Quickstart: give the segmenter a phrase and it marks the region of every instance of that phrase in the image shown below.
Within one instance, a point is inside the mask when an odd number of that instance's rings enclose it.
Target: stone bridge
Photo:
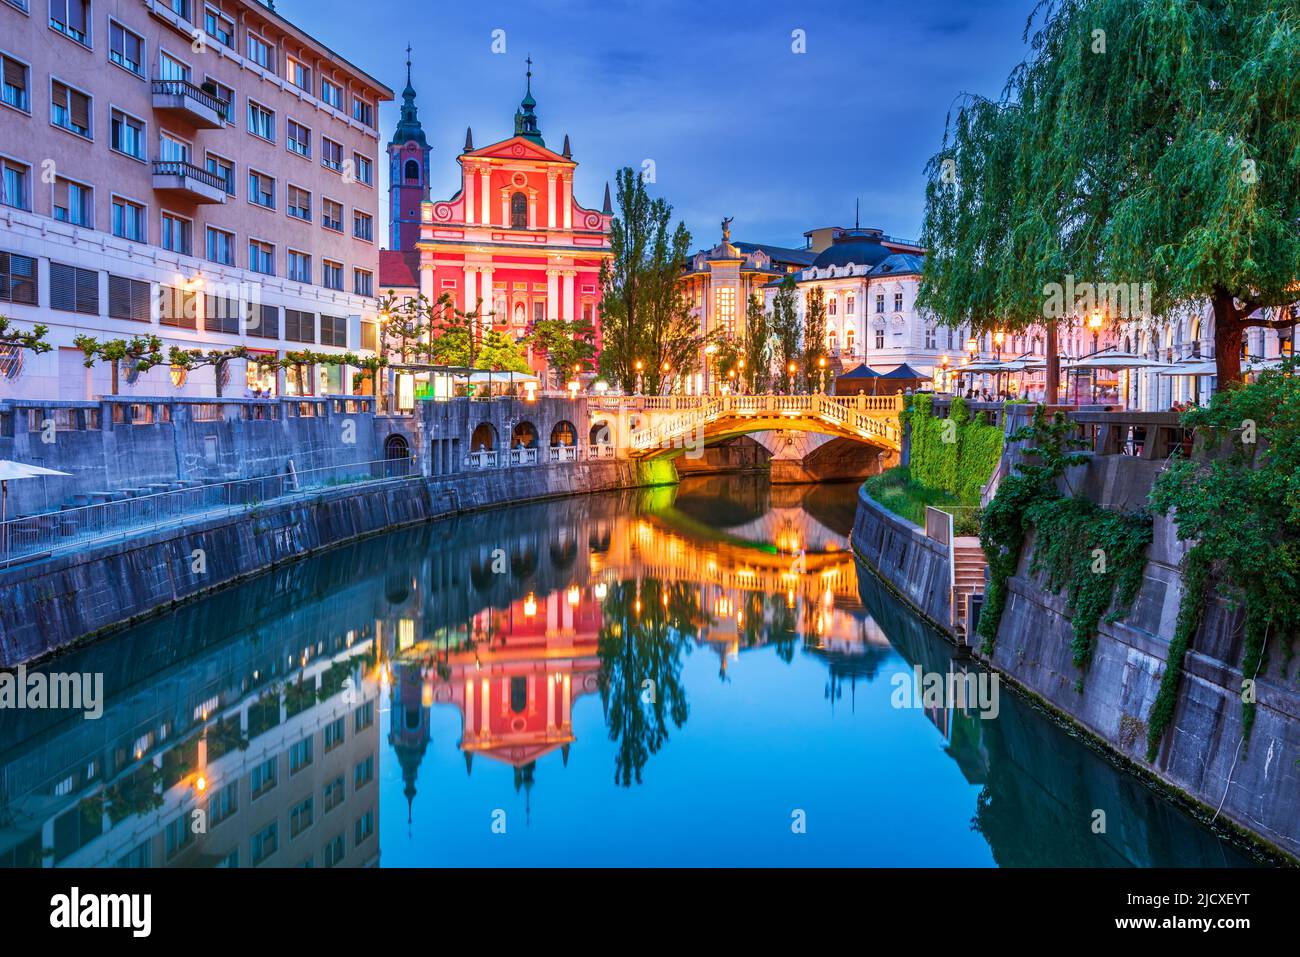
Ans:
[[[698,453],[703,447],[745,436],[762,446],[771,456],[774,481],[812,481],[835,478],[857,478],[895,463],[900,450],[902,396],[852,396],[759,394],[722,396],[665,396],[592,399],[588,404],[593,442],[603,435],[634,459],[670,459]]]

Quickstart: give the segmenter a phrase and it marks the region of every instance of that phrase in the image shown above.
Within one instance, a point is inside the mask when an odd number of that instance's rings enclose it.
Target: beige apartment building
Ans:
[[[208,350],[242,346],[269,356],[296,350],[364,353],[374,347],[377,327],[379,103],[393,98],[391,90],[257,0],[0,0],[0,311],[24,330],[43,322],[53,349],[42,355],[11,350],[0,356],[0,397],[88,399],[111,391],[111,369],[99,364],[88,370],[74,340],[81,334],[108,341],[157,334],[165,345]],[[254,387],[283,395],[352,393],[354,369],[325,363],[304,371],[274,372],[237,360],[226,367],[225,395],[241,396]],[[117,390],[122,395],[214,395],[217,386],[210,366],[190,371],[163,365],[143,373],[124,369]]]

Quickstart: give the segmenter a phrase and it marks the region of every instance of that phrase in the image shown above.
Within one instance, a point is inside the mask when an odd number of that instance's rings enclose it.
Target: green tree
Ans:
[[[545,319],[535,323],[527,341],[535,348],[543,350],[546,354],[548,366],[556,378],[557,387],[562,386],[575,371],[575,367],[587,372],[591,367],[595,351],[594,341],[595,331],[591,324],[576,320]]]
[[[658,393],[665,375],[686,376],[697,368],[703,339],[678,284],[682,262],[688,257],[691,237],[683,222],[671,226],[672,206],[662,198],[650,199],[641,177],[630,168],[623,168],[616,173],[618,215],[612,220],[610,240],[613,257],[601,265],[601,289],[602,350],[599,363],[602,374],[630,390],[638,382],[637,361],[642,363],[645,392]]]
[[[79,335],[74,340],[74,345],[84,353],[84,367],[91,368],[97,361],[108,362],[111,368],[111,395],[118,395],[120,372],[123,365],[136,374],[142,374],[152,368],[165,362],[161,339],[154,335],[134,336],[129,340],[117,339],[101,341],[87,335]]]
[[[247,359],[250,353],[247,347],[239,346],[221,350],[187,350],[173,345],[168,352],[168,361],[170,365],[192,371],[199,368],[212,367],[214,372],[216,397],[222,398],[224,386],[223,380],[225,371],[229,363],[236,359]]]
[[[804,342],[805,346],[804,363],[810,391],[813,384],[819,382],[819,363],[826,355],[826,341],[827,309],[824,290],[818,285],[810,291],[807,298],[805,319]]]
[[[777,360],[777,381],[784,384],[789,382],[788,367],[793,363],[798,366],[800,358],[801,331],[797,308],[797,286],[793,275],[788,273],[783,278],[778,291],[774,298],[771,325]]]
[[[767,390],[771,376],[772,346],[771,322],[760,297],[754,293],[747,302],[745,327],[742,342],[742,352],[745,360],[744,377],[750,393],[761,392]]]
[[[50,351],[53,347],[44,339],[48,332],[48,326],[41,324],[35,324],[30,332],[26,332],[12,325],[12,320],[0,314],[0,346],[12,349],[26,349],[38,354]]]
[[[1072,276],[1078,284],[1146,284],[1151,314],[1161,319],[1209,301],[1213,306],[1219,384],[1239,382],[1242,333],[1250,326],[1290,326],[1275,310],[1300,298],[1300,149],[1300,70],[1300,17],[1294,5],[1267,0],[1047,0],[1034,9],[1042,15],[1029,58],[1013,72],[999,100],[967,97],[945,132],[943,148],[929,163],[923,243],[929,248],[918,302],[949,324],[971,323],[976,330],[1047,326],[1049,396],[1057,373],[1055,331],[1049,293]]]

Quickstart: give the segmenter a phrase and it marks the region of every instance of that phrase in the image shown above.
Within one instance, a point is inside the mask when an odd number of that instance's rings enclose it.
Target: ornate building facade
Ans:
[[[530,60],[525,95],[514,118],[514,133],[504,139],[476,149],[471,128],[457,161],[461,167],[461,187],[449,200],[429,200],[430,148],[416,114],[415,93],[409,82],[403,94],[402,116],[388,149],[391,163],[390,240],[395,248],[380,254],[380,287],[401,294],[423,293],[430,301],[449,293],[458,307],[472,313],[480,308],[487,324],[519,341],[542,319],[581,320],[594,326],[599,349],[599,273],[602,262],[610,258],[609,233],[611,217],[608,190],[601,211],[581,205],[574,195],[575,162],[567,134],[559,153],[545,145],[531,89]],[[530,360],[537,371],[544,369],[543,357]]]

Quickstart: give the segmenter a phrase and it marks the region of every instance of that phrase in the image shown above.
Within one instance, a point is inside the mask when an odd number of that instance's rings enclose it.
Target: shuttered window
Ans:
[[[58,263],[50,263],[50,309],[93,315],[99,315],[98,272]]]
[[[316,343],[315,320],[315,314],[291,309],[285,309],[284,338],[290,341],[308,343]]]
[[[36,262],[34,258],[0,251],[0,301],[38,305]]]
[[[159,286],[159,324],[186,329],[197,329],[197,294],[191,291],[168,286]]]
[[[144,322],[150,322],[150,283],[109,274],[109,317]]]
[[[240,331],[240,321],[239,301],[237,298],[207,294],[205,298],[205,313],[204,326],[207,331],[238,335]]]
[[[330,346],[347,348],[347,317],[333,317],[322,315],[320,319],[320,344]]]
[[[268,339],[280,339],[279,307],[275,306],[262,304],[256,320],[250,319],[246,332],[247,336]]]
[[[91,136],[91,102],[90,97],[57,81],[53,81],[51,87],[51,121],[57,126],[88,138]]]
[[[3,82],[0,88],[0,98],[5,103],[24,112],[30,112],[30,103],[28,89],[28,68],[23,64],[7,56],[0,56],[0,78]]]

